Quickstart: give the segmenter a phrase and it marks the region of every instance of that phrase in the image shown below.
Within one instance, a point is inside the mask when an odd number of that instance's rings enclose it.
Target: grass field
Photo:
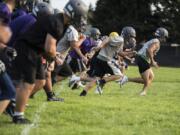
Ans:
[[[46,97],[43,91],[38,93],[33,100],[31,99],[26,113],[27,117],[31,119],[34,124],[30,125],[15,125],[11,123],[11,119],[5,115],[0,116],[0,135],[71,135],[180,135],[180,69],[176,68],[161,68],[158,70],[154,70],[156,78],[146,97],[140,97],[138,94],[143,86],[137,84],[129,83],[122,88],[121,89],[117,83],[110,83],[106,85],[103,96],[95,95],[93,89],[86,98],[79,97],[80,90],[72,91],[67,87],[67,83],[66,81],[54,87],[57,94],[61,93],[61,96],[65,98],[65,103],[46,102]],[[138,75],[137,67],[131,67],[127,72],[128,76],[134,77]]]

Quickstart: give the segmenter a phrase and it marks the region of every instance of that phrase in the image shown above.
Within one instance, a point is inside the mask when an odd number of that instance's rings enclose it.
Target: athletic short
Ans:
[[[0,75],[0,101],[5,100],[10,100],[15,98],[15,88],[8,74],[6,72],[1,74]]]
[[[71,67],[70,68],[69,63],[68,65],[66,61],[62,64],[64,65],[56,66],[54,71],[52,73],[52,78],[55,77],[56,77],[56,75],[64,77],[67,77],[72,76],[73,73]]]
[[[91,66],[92,68],[87,72],[90,77],[98,77],[102,78],[103,77],[107,74],[113,75],[117,75],[114,71],[112,67],[110,66],[109,66],[108,62],[101,60],[96,57],[95,57],[92,62],[91,65],[93,66]]]
[[[74,58],[70,58],[70,61],[67,63],[69,64],[71,68],[74,73],[81,72],[85,71],[86,69],[86,67],[82,60]]]
[[[45,71],[44,67],[42,63],[42,58],[40,54],[39,54],[30,47],[25,44],[26,43],[21,42],[20,43],[16,43],[15,48],[18,54],[15,60],[13,61],[12,66],[12,72],[10,71],[11,76],[13,80],[18,81],[22,81],[30,84],[34,84],[36,79],[40,80],[44,80],[45,78]]]
[[[140,56],[138,54],[136,57],[136,64],[138,65],[139,71],[140,74],[144,73],[146,70],[150,69],[150,66],[148,62]]]

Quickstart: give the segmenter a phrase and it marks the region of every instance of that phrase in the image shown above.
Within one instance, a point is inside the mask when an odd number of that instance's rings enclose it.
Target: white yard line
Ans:
[[[46,102],[41,105],[40,106],[38,110],[37,108],[37,110],[34,117],[33,122],[32,124],[28,125],[22,130],[21,135],[29,135],[31,129],[39,126],[38,125],[38,124],[40,120],[40,115],[42,111],[46,108],[47,104],[47,102]]]
[[[46,108],[47,104],[47,102],[45,102],[41,104],[36,111],[32,124],[28,125],[22,130],[21,135],[29,135],[32,128],[37,128],[40,120],[40,116],[42,111]],[[63,85],[61,82],[61,87],[60,88],[56,94],[57,95],[61,94],[60,93],[60,89],[61,91],[64,86],[64,82]]]

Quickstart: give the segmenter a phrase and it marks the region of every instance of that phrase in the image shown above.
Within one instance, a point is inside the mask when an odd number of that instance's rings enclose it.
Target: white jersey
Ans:
[[[97,39],[99,40],[95,41],[95,46],[98,47],[101,45],[102,41],[103,40]]]
[[[64,56],[65,57],[66,57],[71,47],[70,44],[70,42],[74,41],[78,41],[79,40],[79,36],[78,32],[74,27],[70,25],[66,31],[62,39],[58,42],[57,47],[57,52],[58,52]]]
[[[99,59],[105,61],[111,61],[117,52],[123,51],[124,39],[121,37],[120,36],[118,40],[119,43],[118,44],[116,42],[111,41],[107,44],[109,45],[107,45],[103,48],[101,48],[101,49],[98,56],[96,57]],[[117,44],[117,45],[114,45],[115,44]],[[112,44],[113,44],[112,46],[111,44]]]
[[[146,60],[149,61],[149,56],[147,52],[148,48],[150,47],[155,43],[159,43],[160,45],[160,41],[156,38],[153,39],[145,43],[143,47],[138,51],[138,55],[142,57]],[[158,52],[160,48],[155,52],[157,53]],[[160,46],[159,45],[159,47],[160,47]]]

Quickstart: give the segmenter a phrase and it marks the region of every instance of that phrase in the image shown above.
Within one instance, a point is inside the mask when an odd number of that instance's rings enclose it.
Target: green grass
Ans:
[[[55,86],[56,93],[61,93],[61,96],[65,98],[65,103],[49,103],[45,101],[46,97],[43,91],[38,93],[33,100],[30,100],[30,105],[27,109],[26,115],[33,121],[34,118],[37,114],[41,116],[36,122],[36,123],[30,130],[29,135],[180,135],[180,69],[176,68],[160,68],[159,70],[155,70],[155,78],[154,82],[150,88],[147,97],[140,97],[138,94],[143,86],[137,84],[129,83],[121,88],[115,82],[107,84],[104,90],[104,94],[101,96],[94,94],[94,90],[90,92],[87,97],[83,98],[79,97],[80,90],[72,91],[67,87],[67,81]],[[10,122],[10,118],[3,114],[0,118],[0,135],[20,135],[23,129],[27,127],[22,125],[15,125]],[[127,72],[128,76],[134,77],[139,75],[136,67],[131,67]],[[39,108],[41,108],[41,112],[37,112]]]

